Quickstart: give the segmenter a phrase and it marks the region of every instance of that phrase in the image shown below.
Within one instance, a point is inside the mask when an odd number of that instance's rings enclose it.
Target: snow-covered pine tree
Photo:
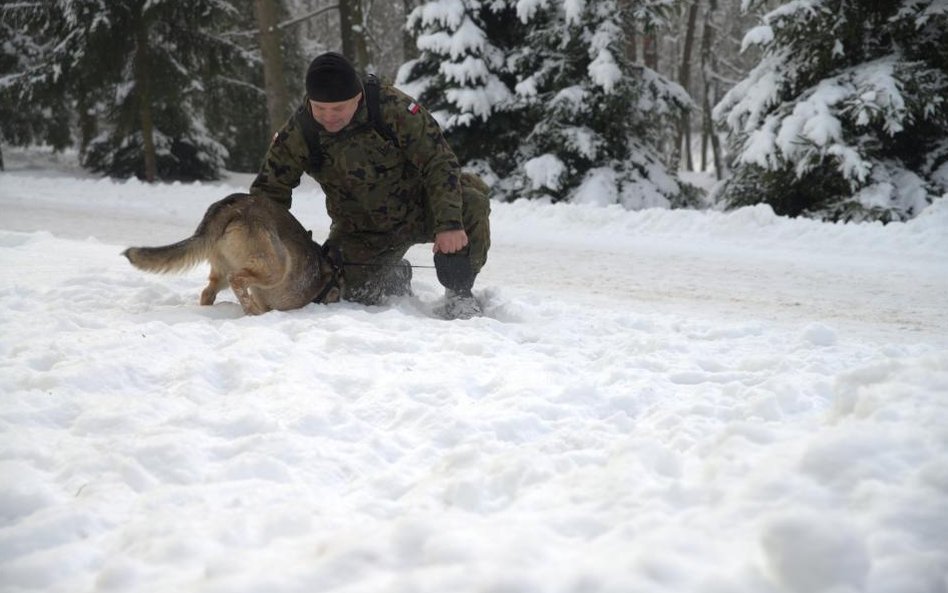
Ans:
[[[526,30],[516,17],[514,0],[437,0],[423,3],[409,14],[406,26],[416,34],[419,57],[402,64],[396,77],[396,85],[423,103],[441,123],[449,140],[462,162],[475,165],[489,155],[494,162],[512,162],[522,137],[522,126],[517,126],[517,104],[513,89],[517,79],[510,69],[509,56],[522,45]],[[502,166],[498,173],[507,173]]]
[[[726,126],[734,173],[717,190],[716,199],[731,207],[767,202],[778,214],[810,216],[827,220],[903,220],[913,217],[948,188],[948,4],[943,0],[794,0],[766,14],[761,25],[746,33],[744,46],[759,45],[765,50],[762,62],[715,107],[715,119]]]
[[[398,83],[431,106],[445,126],[448,138],[465,164],[487,171],[495,179],[494,194],[501,198],[536,197],[607,204],[619,203],[631,208],[686,205],[693,197],[662,162],[658,148],[661,138],[673,129],[671,122],[692,103],[683,89],[652,70],[630,62],[623,49],[630,27],[656,26],[663,22],[673,0],[439,0],[426,3],[414,12],[409,22],[421,28],[417,43],[422,55],[402,68]]]
[[[666,24],[673,2],[645,0],[565,0],[554,2],[534,0],[518,2],[519,17],[529,26],[526,49],[514,63],[519,76],[516,93],[537,115],[521,146],[517,169],[507,180],[507,190],[515,195],[548,196],[555,200],[623,205],[628,208],[683,206],[693,203],[693,189],[680,183],[663,162],[660,146],[667,135],[674,134],[676,120],[692,103],[685,90],[652,69],[630,61],[624,49],[630,31],[656,30]]]
[[[38,94],[48,101],[55,94],[57,109],[51,114],[58,127],[77,127],[85,167],[117,177],[137,176],[146,179],[212,179],[218,177],[227,149],[209,134],[205,123],[204,102],[207,82],[215,76],[225,76],[250,60],[249,55],[214,33],[226,27],[236,12],[231,2],[223,0],[195,0],[187,3],[174,0],[126,0],[118,3],[105,0],[56,0],[30,4],[37,15],[35,35],[49,43],[38,59],[14,78],[22,97]]]
[[[42,24],[39,15],[31,6],[22,3],[0,6],[0,80],[0,143],[20,146],[32,144],[47,144],[57,149],[62,149],[71,145],[72,141],[69,128],[56,125],[52,116],[55,109],[61,105],[49,87],[40,89],[38,85],[28,87],[19,83],[21,76],[47,52],[51,41],[33,34]]]

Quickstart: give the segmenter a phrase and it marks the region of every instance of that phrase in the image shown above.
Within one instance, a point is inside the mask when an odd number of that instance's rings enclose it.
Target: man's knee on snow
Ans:
[[[412,268],[409,262],[403,258],[399,263],[391,264],[380,264],[376,266],[366,265],[357,270],[347,269],[347,275],[345,296],[346,300],[368,305],[375,305],[380,304],[390,298],[411,295]]]

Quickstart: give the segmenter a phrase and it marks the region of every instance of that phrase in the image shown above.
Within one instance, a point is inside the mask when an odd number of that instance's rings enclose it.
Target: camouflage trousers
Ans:
[[[403,236],[381,233],[331,231],[326,243],[339,249],[345,264],[345,299],[366,304],[378,304],[388,297],[410,294],[411,266],[404,257],[409,248],[417,244],[434,242],[433,224],[429,216],[424,216],[425,223]],[[490,242],[490,230],[489,225],[490,203],[487,186],[475,176],[466,173],[461,175],[462,195],[462,220],[469,242],[461,256],[469,258],[471,271],[476,275],[486,263]]]

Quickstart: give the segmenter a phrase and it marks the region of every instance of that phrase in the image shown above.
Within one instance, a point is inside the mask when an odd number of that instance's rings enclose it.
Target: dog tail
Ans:
[[[122,252],[132,265],[144,271],[159,273],[174,273],[183,272],[210,258],[215,238],[219,238],[231,223],[242,218],[240,205],[249,195],[236,193],[210,205],[194,233],[191,237],[170,245],[155,247],[131,247]]]
[[[159,273],[170,273],[183,272],[206,260],[208,256],[210,244],[203,236],[197,234],[189,238],[170,245],[155,247],[131,247],[125,250],[123,254],[133,266],[144,271]]]

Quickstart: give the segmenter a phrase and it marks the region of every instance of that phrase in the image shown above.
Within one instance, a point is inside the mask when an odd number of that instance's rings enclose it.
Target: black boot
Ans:
[[[473,270],[468,255],[464,253],[449,254],[437,253],[433,256],[438,280],[446,289],[444,305],[434,312],[445,319],[467,319],[482,316],[482,310],[480,305],[471,293],[476,275]]]
[[[439,282],[447,289],[456,293],[470,295],[474,283],[475,277],[469,257],[466,253],[445,254],[440,252],[434,254],[434,262]]]

